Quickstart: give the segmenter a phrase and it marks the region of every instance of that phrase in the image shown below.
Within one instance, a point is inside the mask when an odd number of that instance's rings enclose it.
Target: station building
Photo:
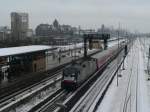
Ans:
[[[2,48],[0,50],[0,76],[2,76],[2,74],[8,73],[9,76],[14,75],[18,75],[31,73],[36,72],[41,72],[46,70],[46,52],[47,52],[58,49],[50,46],[37,45],[33,45],[31,46],[22,46],[18,47]]]

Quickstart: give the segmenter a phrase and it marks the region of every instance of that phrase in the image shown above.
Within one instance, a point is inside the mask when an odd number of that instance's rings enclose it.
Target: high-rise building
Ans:
[[[11,31],[9,27],[5,26],[1,26],[3,27],[0,27],[0,41],[6,40],[10,38]]]
[[[28,29],[29,27],[29,23],[28,14],[26,13],[22,13],[12,12],[11,15],[11,24],[12,38],[13,41],[24,40],[27,36]]]
[[[36,30],[36,36],[41,37],[49,37],[52,31],[52,26],[48,24],[41,24],[37,26],[35,32]]]

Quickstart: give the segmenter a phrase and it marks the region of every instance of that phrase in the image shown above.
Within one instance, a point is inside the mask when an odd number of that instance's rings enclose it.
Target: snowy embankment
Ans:
[[[144,59],[142,54],[143,52],[143,50],[141,50],[141,46],[142,47],[139,40],[136,40],[128,55],[125,60],[125,70],[120,70],[119,74],[123,75],[121,76],[123,77],[119,77],[119,84],[117,87],[117,78],[115,78],[108,90],[102,102],[99,106],[97,110],[97,112],[150,112],[150,95],[148,95],[148,88],[147,83],[148,83],[145,71],[144,64]],[[149,87],[150,89],[150,86]]]

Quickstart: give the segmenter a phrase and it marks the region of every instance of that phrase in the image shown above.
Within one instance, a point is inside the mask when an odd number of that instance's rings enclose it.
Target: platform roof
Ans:
[[[56,49],[54,47],[43,45],[33,45],[29,46],[25,46],[13,47],[4,48],[0,48],[0,57],[15,56],[13,55],[25,54],[35,52],[49,50]]]

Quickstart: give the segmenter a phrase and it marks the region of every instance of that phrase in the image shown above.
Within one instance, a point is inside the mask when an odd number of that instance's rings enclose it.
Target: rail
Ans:
[[[57,73],[54,78],[54,75],[52,79],[52,77],[47,79],[47,80],[40,82],[39,83],[39,84],[33,87],[34,86],[27,88],[29,89],[24,90],[24,92],[21,91],[21,94],[17,94],[19,95],[13,97],[13,98],[7,100],[2,103],[1,102],[0,108],[1,106],[0,111],[5,112],[9,111],[10,110],[14,109],[20,105],[24,104],[30,100],[33,96],[36,96],[44,91],[45,91],[54,84],[61,80],[61,76],[57,76],[59,75]],[[55,89],[54,91],[56,91]]]
[[[113,57],[113,58],[106,63],[104,65],[100,70],[93,75],[91,76],[93,77],[91,77],[78,89],[66,100],[62,103],[64,105],[68,107],[65,109],[65,112],[69,112],[76,103],[86,92],[91,86],[94,82],[95,81],[96,81],[99,76],[100,75],[95,75],[97,74],[99,74],[103,73],[103,72],[105,69],[109,64],[110,63],[115,59],[122,50],[123,48],[114,56]],[[63,110],[61,108],[57,108],[55,112],[62,112]],[[120,64],[119,68],[121,66]]]

